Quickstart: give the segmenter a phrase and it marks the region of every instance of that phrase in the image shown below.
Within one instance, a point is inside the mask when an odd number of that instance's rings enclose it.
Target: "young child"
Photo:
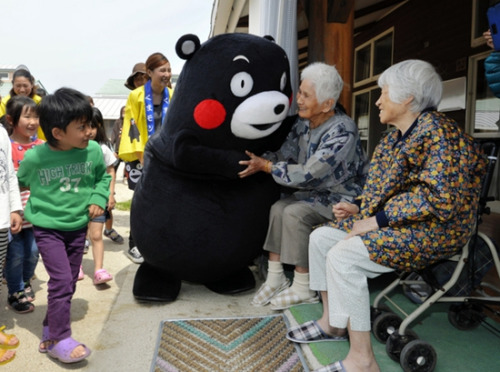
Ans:
[[[98,124],[92,124],[93,132],[91,139],[93,139],[100,143],[103,152],[105,163],[109,167],[107,159],[110,161],[113,160],[113,174],[108,167],[108,172],[113,177],[111,182],[113,189],[109,197],[113,196],[113,206],[106,208],[104,222],[104,235],[110,239],[115,243],[120,244],[124,244],[124,239],[113,227],[113,217],[112,208],[114,208],[114,187],[116,179],[116,172],[120,160],[119,159],[117,153],[112,151],[113,145],[112,143],[107,137],[104,127],[104,121],[101,112],[94,106],[94,116],[93,123],[97,120],[100,124],[101,130],[98,130]],[[112,279],[104,270],[97,284],[102,284]],[[90,246],[90,242],[87,238],[85,242],[84,255],[88,252]],[[83,281],[84,277],[83,268],[81,267],[78,279]],[[100,267],[95,271],[102,269],[102,265],[95,264]],[[96,134],[100,139],[95,139]],[[98,235],[96,239],[101,239]],[[103,217],[99,217],[99,219],[103,219]],[[103,235],[100,232],[99,235]],[[94,256],[94,261],[96,260]]]
[[[92,250],[94,261],[94,285],[103,284],[112,280],[112,275],[107,272],[103,267],[104,248],[103,237],[103,225],[110,217],[110,213],[115,205],[114,193],[115,183],[115,170],[114,165],[117,160],[113,152],[108,145],[109,141],[105,133],[104,122],[101,112],[98,108],[93,107],[93,118],[91,124],[91,133],[90,138],[100,144],[106,166],[107,173],[111,175],[110,190],[110,194],[108,203],[105,214],[92,219],[89,224],[88,232],[92,245]]]
[[[38,249],[35,242],[32,225],[24,219],[21,232],[13,236],[8,248],[5,270],[8,290],[8,303],[13,310],[19,313],[28,313],[34,310],[33,300],[35,296],[30,281],[34,274],[39,257]],[[19,95],[11,98],[6,104],[6,119],[11,131],[12,158],[14,169],[17,171],[26,151],[45,141],[36,138],[39,125],[37,106],[34,100],[28,97]],[[21,200],[24,208],[30,194],[29,190],[21,190]]]
[[[21,186],[30,187],[31,194],[25,209],[25,218],[32,223],[35,239],[46,270],[49,276],[47,313],[43,321],[42,339],[39,346],[39,351],[59,360],[64,363],[74,363],[84,359],[92,352],[86,346],[71,337],[70,310],[83,254],[84,243],[89,220],[103,214],[108,199],[110,177],[106,172],[102,152],[98,144],[90,139],[90,122],[94,113],[85,95],[71,88],[60,88],[55,93],[45,97],[39,105],[40,123],[47,142],[28,151],[20,165],[17,175]]]
[[[20,214],[22,207],[19,189],[12,161],[12,155],[10,141],[7,133],[4,127],[0,125],[0,224],[0,277],[1,279],[8,245],[9,233],[9,227],[12,234],[16,234],[20,232],[22,227],[22,218]],[[7,349],[15,348],[19,345],[19,341],[15,335],[8,335],[3,332],[4,326],[0,328],[0,364],[4,364],[12,361],[15,356],[15,351]]]
[[[104,143],[108,149],[109,148],[114,156],[114,165],[113,163],[115,180],[116,182],[116,171],[121,160],[118,158],[117,149],[115,152],[115,146],[112,141],[108,140],[104,127],[104,121],[102,115],[99,110],[97,115],[98,115],[101,128],[102,128],[100,138],[102,139],[95,139],[101,144],[101,148],[107,153],[109,152],[102,147]],[[106,219],[104,227],[104,235],[115,243],[119,244],[123,244],[124,240],[122,236],[113,228],[113,216],[112,209],[108,207],[106,215]],[[124,111],[124,107],[122,107],[122,111]],[[113,188],[112,194],[114,191],[114,186]],[[122,112],[120,115],[123,116]],[[113,127],[113,132],[115,129]]]

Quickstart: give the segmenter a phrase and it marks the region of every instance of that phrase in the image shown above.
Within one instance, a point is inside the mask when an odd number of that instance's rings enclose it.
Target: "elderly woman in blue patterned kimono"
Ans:
[[[473,231],[479,196],[481,179],[485,171],[486,161],[476,143],[450,119],[435,110],[441,98],[442,84],[440,77],[429,63],[418,60],[408,60],[392,66],[381,75],[378,82],[383,91],[377,103],[381,123],[394,125],[396,129],[383,138],[374,153],[363,193],[354,203],[340,203],[332,208],[337,221],[315,230],[310,237],[311,288],[320,291],[323,299],[323,315],[319,320],[307,322],[290,330],[287,336],[292,341],[303,343],[326,340],[350,340],[350,350],[345,359],[325,367],[320,371],[380,371],[372,350],[370,335],[370,306],[367,279],[395,270],[421,269],[439,260],[453,255],[467,242]]]
[[[280,185],[290,188],[290,194],[274,204],[270,212],[270,223],[263,249],[269,252],[268,277],[253,299],[252,305],[263,306],[271,302],[272,309],[277,310],[301,303],[312,303],[320,301],[317,294],[309,289],[308,249],[309,235],[315,225],[324,223],[333,219],[332,206],[341,201],[351,201],[361,192],[365,174],[366,159],[360,141],[356,125],[337,103],[338,98],[342,90],[343,82],[335,67],[322,63],[314,63],[305,68],[301,75],[301,82],[297,97],[298,113],[299,117],[279,151],[265,154],[261,158],[247,152],[251,160],[239,162],[249,166],[239,174],[244,177],[259,171],[270,173],[274,180]],[[285,278],[282,262],[295,266],[293,285]]]

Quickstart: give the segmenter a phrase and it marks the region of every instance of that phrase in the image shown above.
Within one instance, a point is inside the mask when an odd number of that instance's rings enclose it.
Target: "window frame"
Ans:
[[[485,40],[481,34],[488,29],[486,28],[481,32],[479,29],[480,19],[485,19],[481,17],[486,17],[486,14],[480,11],[480,4],[485,4],[486,0],[472,0],[472,4],[471,35],[471,47],[475,48],[485,44]],[[476,36],[476,30],[480,34]]]
[[[367,154],[371,158],[373,151],[380,140],[384,132],[390,129],[391,125],[381,124],[378,118],[379,111],[375,104],[380,95],[380,87],[376,84],[372,84],[364,89],[361,89],[352,93],[353,111],[353,119],[357,125],[359,125],[356,110],[356,97],[365,94],[369,94],[369,100],[367,116],[368,116],[367,123],[367,127],[360,129],[365,131],[366,134],[362,137],[360,133],[360,139]]]
[[[381,74],[374,75],[374,67],[375,63],[374,59],[375,53],[375,43],[379,40],[391,34],[391,49],[390,64],[386,67],[381,70],[384,70],[392,65],[394,61],[394,27],[390,27],[385,31],[381,33],[364,43],[358,46],[354,51],[354,69],[353,84],[354,88],[362,86],[369,83],[375,82]],[[369,47],[370,62],[369,63],[369,72],[368,77],[358,81],[356,76],[358,69],[357,70],[358,62],[358,51],[367,48],[365,47]]]
[[[467,82],[468,80],[467,89],[467,97],[469,97],[466,104],[467,106],[466,113],[467,111],[466,120],[466,132],[476,138],[495,138],[500,137],[500,129],[496,131],[475,131],[476,109],[478,82],[478,64],[483,63],[491,52],[489,50],[484,52],[469,56]],[[499,101],[499,118],[500,116],[500,98]],[[484,75],[481,79],[485,79]]]

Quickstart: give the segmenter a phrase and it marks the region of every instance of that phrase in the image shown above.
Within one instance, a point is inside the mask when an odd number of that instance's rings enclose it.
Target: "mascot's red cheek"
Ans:
[[[195,108],[193,116],[196,122],[201,128],[208,129],[214,129],[221,125],[224,121],[226,116],[226,111],[224,107],[221,103],[216,100],[210,99],[206,99],[198,104]]]

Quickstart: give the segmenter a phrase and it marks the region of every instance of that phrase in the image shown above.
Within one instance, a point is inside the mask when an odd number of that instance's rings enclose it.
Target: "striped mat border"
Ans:
[[[309,371],[300,347],[286,339],[286,333],[289,326],[287,318],[282,314],[264,316],[194,319],[179,319],[163,321],[160,326],[159,334],[151,369],[152,372],[215,371],[227,372],[264,371],[294,372]]]

